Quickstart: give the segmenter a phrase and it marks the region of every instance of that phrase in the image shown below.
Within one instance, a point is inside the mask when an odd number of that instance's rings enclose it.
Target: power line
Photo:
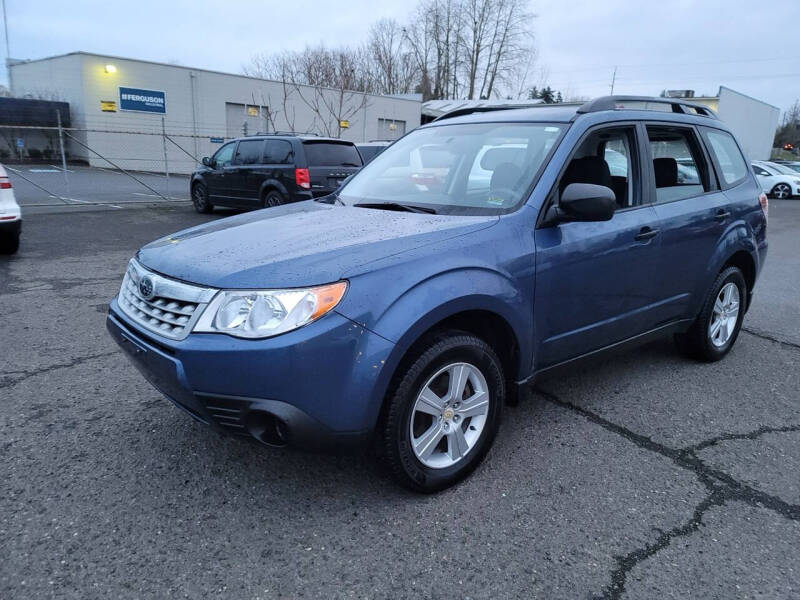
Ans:
[[[626,64],[619,64],[615,65],[611,64],[597,65],[552,71],[548,70],[550,74],[570,73],[574,72],[593,71],[618,67],[619,68],[642,68],[665,67],[681,67],[701,65],[728,64],[734,64],[760,62],[781,61],[800,61],[800,57],[790,57],[784,56],[782,57],[743,59],[739,59],[735,60],[731,59],[714,61],[698,61],[675,63],[648,63]]]

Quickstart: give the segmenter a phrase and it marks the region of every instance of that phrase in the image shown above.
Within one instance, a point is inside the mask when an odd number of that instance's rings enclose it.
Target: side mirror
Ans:
[[[203,165],[207,167],[211,167],[213,166],[212,161],[209,157],[203,157],[201,161]]]
[[[605,186],[590,184],[574,183],[568,185],[561,194],[558,204],[551,207],[545,219],[545,224],[554,225],[560,222],[578,221],[583,222],[608,221],[612,218],[617,207],[615,194],[613,190]]]

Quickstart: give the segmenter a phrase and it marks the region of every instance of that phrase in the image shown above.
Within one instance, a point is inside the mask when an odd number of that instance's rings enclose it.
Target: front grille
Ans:
[[[143,267],[135,260],[131,260],[123,280],[118,299],[119,308],[131,319],[146,329],[163,337],[179,340],[186,338],[205,307],[215,294],[216,290],[191,285],[161,276]],[[146,285],[141,285],[144,278]]]

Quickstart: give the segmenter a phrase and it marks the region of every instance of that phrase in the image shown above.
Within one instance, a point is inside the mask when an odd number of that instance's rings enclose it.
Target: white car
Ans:
[[[6,170],[1,164],[0,167],[0,253],[11,254],[15,253],[18,249],[21,230],[21,211],[15,199],[14,192]]]
[[[765,161],[754,161],[751,165],[764,192],[777,199],[787,199],[793,196],[800,196],[800,174],[785,166]]]

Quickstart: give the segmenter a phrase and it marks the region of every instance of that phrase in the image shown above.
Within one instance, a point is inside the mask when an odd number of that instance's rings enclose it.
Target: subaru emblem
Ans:
[[[155,293],[155,286],[153,281],[150,276],[143,276],[139,282],[138,288],[141,296],[146,300],[149,300],[153,298]]]

